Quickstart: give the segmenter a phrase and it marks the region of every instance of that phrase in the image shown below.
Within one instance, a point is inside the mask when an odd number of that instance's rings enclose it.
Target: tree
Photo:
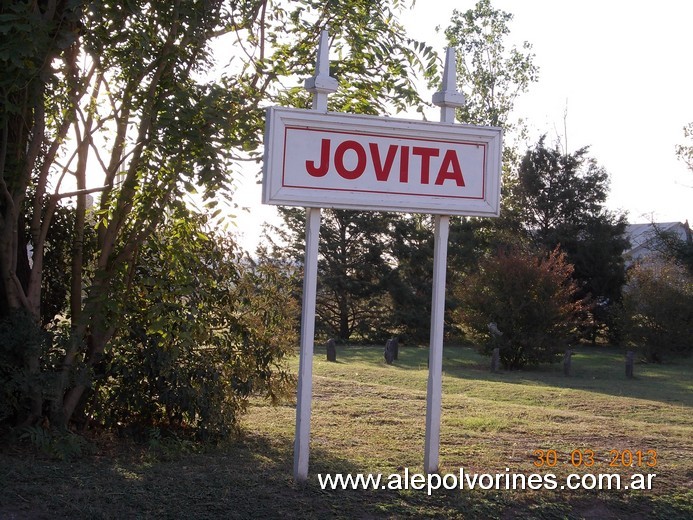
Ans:
[[[511,139],[524,135],[522,121],[513,118],[513,110],[517,97],[528,90],[530,85],[538,80],[539,69],[535,62],[531,43],[524,41],[519,47],[513,46],[507,49],[507,38],[511,31],[512,14],[492,7],[490,0],[479,0],[472,9],[462,12],[454,10],[450,26],[444,31],[448,43],[458,49],[457,73],[458,89],[465,94],[466,102],[464,107],[458,109],[457,117],[460,122],[469,124],[498,126],[504,129],[501,215],[498,219],[477,221],[478,234],[488,237],[489,233],[498,234],[501,241],[504,234],[517,232],[516,225],[517,208],[511,205],[510,189],[516,182],[513,172],[519,159],[517,148]],[[456,256],[455,243],[451,241],[451,257]]]
[[[454,9],[450,26],[444,31],[448,43],[458,49],[457,80],[459,90],[465,93],[466,103],[457,113],[458,120],[462,123],[503,127],[504,134],[501,206],[501,215],[498,219],[478,221],[479,233],[488,237],[489,233],[498,234],[500,240],[505,241],[504,235],[518,233],[517,222],[518,208],[512,204],[511,189],[517,182],[514,172],[520,157],[514,140],[525,135],[523,121],[513,118],[513,110],[517,97],[528,90],[530,85],[538,80],[539,68],[534,62],[535,56],[532,52],[532,45],[526,41],[518,47],[506,48],[513,14],[492,7],[490,0],[479,0],[474,7],[462,13]],[[454,257],[456,253],[453,247],[450,253]]]
[[[444,32],[449,45],[458,48],[457,75],[458,89],[466,94],[466,105],[457,111],[457,119],[464,123],[499,126],[508,131],[516,126],[511,117],[516,98],[537,80],[538,72],[529,43],[524,42],[520,48],[505,48],[513,15],[493,8],[488,0],[480,0],[473,8],[462,13],[455,10],[449,26]],[[395,260],[395,268],[389,284],[394,306],[396,326],[409,336],[421,340],[427,339],[430,325],[431,283],[433,264],[433,221],[413,214],[395,220],[392,256]],[[470,271],[479,255],[490,250],[500,242],[506,241],[513,224],[503,195],[502,219],[451,218],[448,248],[448,285],[452,287],[460,282],[461,277]],[[507,144],[507,133],[503,149],[504,177],[504,194],[512,180],[509,176],[516,157],[514,146]],[[449,298],[449,307],[455,305],[455,298]]]
[[[577,332],[584,323],[586,304],[577,298],[578,287],[572,277],[572,267],[568,262],[565,255],[556,249],[546,257],[518,249],[511,249],[483,259],[477,272],[455,287],[460,303],[459,309],[456,314],[459,321],[482,345],[482,351],[488,354],[494,347],[499,347],[500,359],[506,369],[517,369],[529,364],[555,361],[562,349],[576,339]]]
[[[59,199],[54,195],[44,209],[49,170],[58,156],[60,146],[75,118],[71,114],[60,118],[60,112],[86,91],[86,83],[78,85],[75,75],[64,66],[60,73],[51,68],[60,64],[60,56],[71,63],[76,61],[75,50],[81,16],[81,6],[76,3],[54,3],[15,2],[2,4],[0,10],[3,26],[0,53],[4,73],[0,81],[0,215],[0,319],[4,328],[9,324],[21,322],[24,330],[34,330],[27,341],[16,341],[10,336],[4,335],[3,345],[9,358],[15,359],[9,372],[21,370],[24,377],[24,398],[19,399],[27,424],[41,416],[43,403],[40,385],[40,356],[45,350],[44,334],[40,334],[41,293],[46,236]],[[32,263],[27,259],[27,246],[30,239],[32,244]],[[31,208],[31,218],[24,218],[25,205]],[[26,200],[33,179],[33,199]],[[30,237],[24,232],[25,225],[29,225]]]
[[[428,77],[437,71],[436,56],[428,45],[409,39],[386,2],[350,1],[348,21],[328,21],[334,31],[331,52],[339,57],[330,63],[330,73],[346,87],[329,96],[328,107],[333,111],[380,115],[422,104],[413,80],[416,72]],[[384,287],[389,267],[387,235],[389,216],[359,211],[325,210],[322,217],[316,310],[318,330],[346,341],[355,333],[361,338],[380,339],[388,335],[390,311],[389,297]],[[280,212],[284,222],[285,252],[297,262],[303,262],[304,222],[303,211],[282,208]],[[315,33],[308,32],[305,41],[312,43],[299,48],[306,58],[295,71],[305,76],[313,75]],[[278,99],[281,104],[298,107],[309,107],[310,97],[301,87],[283,92]],[[281,52],[296,54],[295,48],[280,49]]]
[[[315,0],[301,0],[287,18],[296,24],[290,32],[276,23],[277,31],[266,33],[267,42],[273,45],[272,72],[279,76],[296,75],[303,78],[312,76],[315,71],[315,48],[320,28],[330,27],[330,54],[337,57],[330,60],[330,75],[339,80],[340,89],[329,96],[328,106],[331,111],[378,115],[401,111],[422,104],[414,79],[417,73],[430,77],[437,73],[437,57],[429,45],[409,39],[397,18],[397,13],[406,3],[399,0],[352,0],[336,2],[323,2]],[[282,106],[310,107],[311,97],[302,84],[280,90],[275,99]]]
[[[679,233],[673,230],[665,230],[653,222],[652,225],[654,232],[654,240],[653,247],[664,257],[680,264],[688,269],[689,273],[693,274],[693,236],[687,220],[683,225],[686,238],[682,238]]]
[[[578,226],[594,215],[600,214],[607,196],[608,182],[608,173],[593,160],[587,156],[588,148],[583,148],[571,154],[567,154],[556,148],[547,148],[544,135],[533,149],[528,150],[522,159],[519,168],[518,196],[524,212],[522,219],[526,227],[532,231],[540,242],[549,242],[555,239],[556,230],[570,226]]]
[[[525,231],[538,245],[547,249],[553,249],[559,246],[567,255],[568,261],[575,266],[574,277],[579,281],[582,297],[590,295],[602,304],[598,309],[603,324],[610,325],[612,313],[606,310],[609,305],[620,301],[620,291],[625,279],[623,252],[628,245],[625,233],[627,223],[624,215],[615,215],[605,209],[604,204],[608,191],[608,173],[592,158],[588,157],[588,148],[583,148],[569,154],[555,148],[547,147],[543,136],[534,148],[527,151],[519,165],[518,180],[512,195],[516,199],[515,205],[521,209],[521,221]],[[595,330],[590,336],[595,340]]]
[[[462,122],[483,125],[500,126],[507,130],[514,126],[509,120],[517,96],[527,90],[528,86],[538,78],[538,68],[533,62],[534,55],[530,52],[532,47],[530,43],[523,42],[520,49],[514,46],[506,51],[504,41],[510,32],[509,23],[513,18],[513,14],[492,8],[490,0],[479,0],[473,8],[462,13],[457,10],[453,11],[451,24],[445,31],[445,35],[450,45],[460,48],[457,71],[459,88],[466,94],[466,105],[459,110],[459,117]]]
[[[434,239],[432,217],[424,215],[407,215],[403,217],[393,219],[391,249],[391,256],[397,260],[386,281],[388,291],[391,297],[393,313],[392,318],[393,332],[415,341],[425,342],[429,339],[433,274],[433,253]],[[453,218],[450,222],[447,284],[450,288],[465,282],[463,278],[473,270],[479,257],[490,248],[495,236],[480,219],[469,219]],[[446,295],[446,307],[453,310],[457,304],[453,290]],[[448,332],[454,332],[454,322],[448,312],[445,318],[445,326]]]
[[[0,260],[5,278],[3,300],[9,309],[24,308],[39,321],[45,243],[57,201],[69,194],[76,196],[75,224],[72,233],[71,298],[69,313],[72,329],[71,338],[52,390],[51,415],[54,423],[63,424],[71,416],[87,387],[85,383],[71,384],[71,373],[83,363],[87,369],[97,362],[116,329],[122,300],[115,296],[127,290],[130,274],[136,265],[137,251],[150,237],[171,207],[182,204],[183,195],[198,186],[204,201],[227,185],[226,174],[231,158],[227,150],[259,142],[256,134],[259,118],[256,105],[261,88],[249,92],[247,83],[216,85],[199,83],[195,78],[209,63],[209,39],[229,21],[221,2],[138,2],[123,6],[117,3],[50,2],[38,5],[22,1],[10,9],[17,38],[9,51],[39,35],[38,42],[46,40],[45,49],[31,44],[33,67],[12,63],[20,78],[36,69],[25,86],[18,80],[5,87],[3,97],[16,102],[9,107],[21,115],[28,127],[3,133],[3,150],[28,150],[28,154],[5,154],[12,159],[3,170],[3,233],[10,233],[17,223],[16,207],[24,200],[31,181],[35,191],[31,228],[32,264],[26,289],[15,282],[13,257],[24,254],[24,247],[15,240]],[[83,246],[86,226],[87,166],[90,157],[101,166],[103,177],[99,203],[94,212],[97,228],[97,257],[88,277]],[[77,192],[62,193],[59,179],[46,211],[40,211],[50,176],[70,173],[76,180]],[[26,422],[34,422],[44,407],[37,392]],[[40,371],[38,358],[27,359],[33,373]],[[75,151],[61,161],[69,140]],[[88,285],[88,298],[81,298],[84,284]],[[227,125],[229,115],[242,123]],[[96,145],[103,142],[110,158]]]
[[[653,362],[662,362],[668,358],[690,355],[693,351],[691,340],[693,336],[693,277],[685,268],[670,260],[655,257],[645,262],[637,264],[629,270],[627,283],[624,290],[623,309],[624,325],[628,339],[639,348],[646,359]]]
[[[432,219],[428,216],[416,214],[393,217],[391,248],[390,253],[396,261],[386,281],[387,287],[392,303],[392,315],[391,320],[394,332],[406,339],[425,342],[429,338],[430,326],[432,279],[433,235]]]
[[[658,248],[661,254],[683,264],[693,274],[693,239],[687,220],[685,225],[686,237],[682,238],[674,232],[669,232],[661,229],[653,223]],[[693,173],[693,122],[687,125],[683,128],[684,136],[688,141],[688,143],[676,146],[676,154],[679,159],[684,162],[691,173]]]
[[[573,228],[574,232],[570,233],[570,228],[563,229],[561,235],[557,237],[557,242],[574,266],[574,277],[579,283],[581,296],[591,296],[595,304],[592,308],[593,318],[592,327],[585,329],[587,333],[586,338],[594,343],[600,335],[605,335],[607,339],[615,343],[620,342],[620,332],[617,319],[618,309],[621,299],[621,293],[626,277],[625,261],[623,255],[629,243],[625,235],[627,224],[625,215],[615,216],[609,212],[601,215],[587,219],[582,226]]]
[[[68,310],[71,285],[72,235],[75,225],[75,219],[76,213],[74,204],[60,200],[56,205],[51,201],[51,197],[45,196],[41,210],[45,211],[49,207],[53,207],[53,212],[43,246],[42,280],[40,310],[40,325],[45,328],[50,327],[62,318]],[[31,191],[25,201],[23,219],[19,242],[26,245],[28,251],[33,251],[34,247],[30,226],[33,214],[33,207],[26,203],[34,200]],[[83,251],[86,258],[92,258],[96,242],[96,235],[93,226],[85,226],[85,235],[83,241]],[[21,260],[26,266],[20,270],[19,279],[27,279],[29,271],[29,255],[21,255]]]
[[[414,90],[408,76],[409,64],[425,59],[426,50],[417,51],[394,20],[390,2],[321,2],[302,0],[289,4],[259,0],[245,2],[182,0],[171,2],[161,0],[36,2],[3,3],[0,12],[3,25],[0,52],[4,74],[0,80],[0,167],[3,176],[0,185],[0,318],[14,321],[18,312],[40,330],[42,293],[47,237],[60,199],[76,198],[71,242],[69,336],[61,359],[50,370],[42,364],[41,345],[16,346],[21,367],[27,366],[28,401],[18,422],[35,424],[49,408],[53,425],[64,426],[83,399],[90,383],[88,376],[103,357],[107,346],[122,325],[143,249],[173,212],[181,210],[193,194],[202,207],[212,212],[220,197],[232,191],[232,172],[238,161],[258,159],[263,125],[262,103],[307,98],[299,89],[284,88],[313,67],[315,42],[322,26],[332,26],[335,49],[347,57],[336,64],[343,87],[338,99],[358,107],[366,99],[379,99],[383,105],[401,107]],[[235,55],[226,73],[217,81],[208,80],[213,62],[210,44],[225,34]],[[33,208],[30,225],[31,263],[19,231],[24,200]],[[83,249],[88,226],[95,226],[96,248],[93,258]],[[96,188],[88,187],[87,172],[100,172]],[[88,211],[87,194],[98,193],[97,205]],[[63,178],[74,177],[75,189],[65,187]],[[41,383],[48,369],[49,388]],[[49,179],[57,179],[50,194]],[[359,32],[367,29],[368,42]]]
[[[389,327],[388,318],[390,311],[384,284],[390,269],[387,260],[387,237],[389,233],[389,219],[380,213],[325,209],[322,213],[318,266],[318,290],[316,302],[317,330],[346,342],[355,335],[362,339],[381,339],[386,336]],[[289,245],[284,250],[295,262],[302,263],[304,256],[304,237],[305,215],[303,210],[291,208],[279,208],[286,227],[276,231]]]

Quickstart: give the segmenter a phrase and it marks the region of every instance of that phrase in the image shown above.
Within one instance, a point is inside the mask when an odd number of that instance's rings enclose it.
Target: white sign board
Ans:
[[[441,123],[432,123],[389,118],[272,107],[267,110],[263,180],[263,203],[270,204],[310,207],[478,216],[498,216],[499,210],[502,135],[500,128]]]

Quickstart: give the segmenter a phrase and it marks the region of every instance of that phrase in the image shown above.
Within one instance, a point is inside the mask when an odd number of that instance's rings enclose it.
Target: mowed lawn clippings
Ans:
[[[425,490],[321,490],[317,474],[422,472],[426,406],[427,348],[401,347],[399,358],[392,366],[384,364],[382,347],[338,347],[338,363],[327,363],[322,347],[315,350],[309,482],[297,485],[292,478],[295,408],[291,402],[274,407],[261,400],[253,401],[243,422],[244,435],[226,446],[191,450],[186,443],[168,450],[132,445],[119,440],[93,441],[95,453],[70,461],[57,461],[27,449],[5,448],[0,455],[0,518],[547,518],[685,519],[693,517],[693,388],[691,360],[669,365],[636,365],[634,380],[625,377],[623,352],[600,347],[579,349],[573,357],[571,377],[564,377],[560,365],[503,373],[490,373],[488,359],[467,348],[444,348],[443,405],[440,454],[441,472],[545,474],[551,472],[561,479],[571,473],[655,473],[652,490],[436,490],[429,497]],[[614,452],[657,450],[656,467],[611,466]],[[594,467],[574,467],[569,456],[594,451]],[[555,466],[537,467],[536,449],[557,456]]]

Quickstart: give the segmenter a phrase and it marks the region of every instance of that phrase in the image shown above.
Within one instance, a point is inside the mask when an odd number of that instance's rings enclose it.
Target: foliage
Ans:
[[[685,268],[669,260],[655,257],[634,266],[629,270],[627,284],[624,290],[623,307],[623,317],[628,338],[639,348],[646,359],[657,363],[672,357],[690,355],[693,351],[693,288],[693,277]]]
[[[511,14],[493,9],[488,1],[481,0],[471,9],[463,13],[454,11],[450,26],[444,32],[450,45],[458,48],[457,88],[466,94],[466,105],[458,110],[457,116],[460,122],[500,126],[507,130],[512,129],[511,113],[517,96],[526,90],[531,83],[537,80],[537,68],[534,64],[530,44],[525,42],[520,49],[506,50],[505,41],[510,31]],[[393,216],[393,234],[391,254],[394,260],[394,267],[387,282],[393,305],[393,326],[397,332],[418,341],[427,341],[430,327],[431,290],[433,263],[433,219],[418,215]],[[478,257],[500,242],[505,242],[507,231],[513,224],[506,207],[504,195],[503,223],[471,218],[451,217],[448,247],[449,285],[458,283],[460,277],[471,270]],[[513,146],[505,142],[503,162],[508,176],[510,166],[517,161]],[[456,305],[454,297],[448,297],[448,307]],[[448,315],[446,325],[451,325]]]
[[[174,432],[170,431],[162,431],[160,428],[154,427],[148,430],[147,435],[147,446],[149,450],[149,455],[153,455],[152,460],[178,460],[182,456],[203,452],[203,446],[194,440],[189,439],[178,435]]]
[[[392,303],[392,324],[395,332],[405,340],[424,342],[428,340],[430,329],[431,299],[433,263],[433,220],[428,216],[416,214],[393,217],[391,248],[390,252],[396,264],[387,278],[387,287]]]
[[[414,79],[417,74],[432,78],[437,72],[437,56],[427,44],[410,39],[396,17],[404,2],[381,0],[355,0],[336,2],[327,2],[315,0],[295,2],[296,7],[286,18],[295,24],[291,42],[287,43],[287,33],[277,22],[275,30],[266,32],[267,41],[275,48],[270,66],[273,73],[282,76],[296,75],[303,78],[311,76],[315,73],[315,46],[319,28],[328,27],[330,32],[330,54],[336,57],[330,60],[330,75],[338,80],[340,89],[329,96],[328,107],[333,111],[378,115],[401,111],[413,106],[420,108],[422,104]],[[310,107],[310,96],[301,85],[278,93],[277,102],[283,106]]]
[[[565,153],[557,147],[547,147],[543,136],[533,149],[528,150],[520,163],[517,182],[513,188],[512,196],[516,208],[520,208],[519,215],[524,230],[539,247],[553,249],[559,246],[575,269],[574,276],[579,283],[580,297],[590,296],[601,303],[596,317],[600,327],[607,327],[609,333],[615,333],[612,306],[620,301],[622,287],[625,280],[625,269],[623,254],[628,245],[625,233],[627,223],[625,215],[615,215],[604,208],[608,190],[608,173],[587,155],[589,148],[582,148],[572,153]],[[588,334],[593,341],[596,337],[597,328],[592,328]]]
[[[0,6],[1,31],[0,60],[4,74],[0,80],[0,317],[23,308],[37,323],[47,323],[56,312],[68,320],[65,341],[54,345],[55,358],[48,364],[36,353],[23,361],[31,384],[24,425],[36,425],[48,412],[52,425],[65,427],[77,409],[84,406],[92,374],[108,377],[103,359],[110,347],[122,348],[134,315],[187,335],[179,315],[165,313],[170,324],[131,307],[142,295],[137,293],[144,256],[171,219],[191,201],[217,216],[219,200],[230,197],[237,163],[260,158],[264,104],[275,102],[304,106],[309,97],[297,84],[313,70],[318,31],[330,25],[340,92],[331,98],[340,110],[398,110],[417,101],[412,70],[434,73],[437,64],[431,49],[406,37],[395,16],[401,2],[352,0],[347,2],[254,0],[246,2],[183,0],[175,3],[161,0],[36,2],[25,0]],[[60,257],[69,247],[70,265],[61,264],[63,280],[56,280],[51,247]],[[74,212],[61,221],[60,200],[74,199]],[[43,373],[50,373],[52,391],[45,394],[39,383]],[[219,46],[228,65],[213,61],[212,44]],[[87,195],[99,193],[93,212],[87,210]],[[188,272],[205,271],[204,266],[187,263]],[[96,235],[93,256],[88,248],[90,232]],[[63,294],[69,282],[69,308],[64,308]],[[68,187],[63,179],[74,179],[75,187]]]
[[[40,321],[44,282],[51,243],[57,243],[58,202],[69,195],[77,197],[69,241],[71,261],[69,266],[71,331],[49,406],[54,424],[65,424],[81,399],[88,382],[71,377],[75,369],[83,364],[87,373],[98,360],[117,327],[120,305],[114,295],[124,290],[122,283],[136,264],[136,251],[150,236],[170,207],[198,184],[203,200],[225,188],[230,157],[226,150],[250,141],[243,132],[245,125],[228,126],[228,114],[237,115],[244,107],[231,103],[239,90],[199,83],[195,78],[208,64],[208,43],[217,24],[225,26],[221,2],[136,2],[123,6],[117,2],[88,3],[74,1],[55,3],[18,2],[8,10],[9,31],[23,34],[30,27],[37,44],[28,47],[31,57],[11,64],[20,70],[2,93],[11,101],[11,113],[3,114],[2,155],[3,174],[0,230],[5,238],[18,230],[23,199],[32,207],[30,222],[31,265],[26,284],[18,283],[14,259],[27,254],[24,242],[3,239],[0,261],[3,277],[2,309],[24,309]],[[86,172],[89,159],[102,168],[103,177],[95,223],[86,219]],[[89,226],[96,225],[97,258],[94,265],[84,245]],[[37,422],[45,407],[41,401],[32,401],[28,423]],[[69,173],[76,179],[76,192],[65,192],[61,181]],[[41,370],[41,360],[33,357],[28,366],[35,380]],[[54,194],[48,195],[49,177],[57,178]],[[242,98],[251,103],[255,98],[246,95]],[[87,285],[89,297],[82,298]],[[240,119],[251,123],[251,116]]]
[[[51,197],[45,195],[41,208],[43,219],[47,210],[53,211],[45,239],[42,245],[43,253],[42,279],[40,309],[40,325],[45,328],[55,328],[58,322],[68,314],[71,288],[72,235],[76,221],[76,210],[73,204],[51,201]],[[28,250],[36,249],[29,224],[33,219],[34,208],[25,203],[34,198],[30,190],[30,195],[25,202],[24,226],[20,232],[24,232],[21,242],[26,243]],[[83,254],[85,258],[93,258],[96,242],[96,233],[93,226],[85,226],[82,241]],[[24,284],[28,282],[25,271],[20,277]],[[27,255],[22,255],[22,261],[28,261]]]
[[[686,268],[689,273],[693,275],[693,237],[687,220],[683,225],[686,236],[683,239],[675,230],[665,230],[653,222],[654,235],[653,248],[664,257],[680,264]]]
[[[141,252],[141,262],[131,282],[135,290],[127,302],[123,332],[117,335],[97,369],[97,379],[90,408],[93,418],[109,426],[129,425],[140,429],[158,427],[192,433],[203,439],[223,438],[236,429],[239,417],[250,395],[263,395],[277,401],[291,385],[291,379],[282,362],[295,343],[294,322],[297,310],[290,293],[293,281],[267,259],[252,262],[241,254],[228,238],[201,230],[194,217],[186,215],[169,222],[159,234],[148,241]]]
[[[618,343],[620,339],[617,316],[621,298],[621,293],[626,277],[625,263],[623,253],[628,247],[628,240],[625,234],[627,223],[625,215],[617,216],[607,212],[586,220],[582,225],[562,228],[553,242],[548,242],[547,246],[559,245],[574,267],[574,276],[580,287],[579,296],[591,296],[596,302],[593,312],[594,320],[591,327],[586,329],[586,338],[595,343],[598,336],[604,336],[613,343]]]
[[[693,172],[693,143],[690,141],[693,141],[693,122],[686,125],[683,129],[684,134],[684,138],[688,140],[688,144],[676,145],[676,154],[679,159],[683,161],[691,172]]]
[[[556,249],[547,256],[541,256],[518,249],[513,249],[485,259],[481,262],[479,270],[453,289],[461,304],[457,315],[460,323],[482,344],[483,351],[489,355],[495,346],[500,348],[500,360],[505,368],[516,369],[529,364],[555,361],[560,351],[574,340],[579,329],[584,323],[587,310],[586,303],[576,299],[578,288],[572,277],[573,268],[567,261],[565,254]],[[492,323],[501,334],[496,334]]]
[[[86,439],[76,434],[69,431],[57,431],[39,426],[21,428],[18,439],[29,443],[35,448],[52,458],[60,460],[68,460],[81,457],[89,451],[89,445]]]
[[[519,169],[517,194],[524,209],[523,221],[526,227],[536,234],[539,241],[544,242],[552,241],[557,230],[570,226],[579,226],[589,218],[601,213],[607,196],[608,182],[608,174],[595,160],[587,156],[588,148],[582,148],[571,154],[565,153],[556,147],[552,148],[546,147],[544,135],[533,149],[529,149],[522,158]]]
[[[387,251],[389,227],[389,217],[379,213],[327,209],[322,211],[318,265],[318,290],[316,302],[317,330],[325,334],[346,341],[355,336],[362,339],[382,340],[388,334],[390,310],[385,284],[390,268],[387,261]],[[302,263],[304,254],[305,212],[299,209],[279,208],[286,228],[277,232],[288,245],[283,251],[290,256],[293,262]]]
[[[393,331],[404,338],[424,343],[429,340],[432,287],[434,232],[433,220],[430,216],[420,215],[406,215],[399,218],[394,218],[392,227],[391,254],[394,260],[395,266],[389,274],[386,283],[392,302],[392,321]],[[471,271],[480,255],[490,248],[495,236],[486,222],[480,219],[451,218],[448,245],[448,253],[447,286],[451,287],[458,283]],[[453,294],[446,294],[446,305],[448,309],[455,309],[456,300]],[[454,330],[454,324],[447,313],[445,319],[446,331],[451,334]]]
[[[466,105],[459,110],[461,121],[473,124],[499,126],[508,129],[513,126],[508,119],[518,94],[525,92],[530,84],[538,80],[538,68],[533,62],[534,56],[531,52],[531,44],[523,42],[520,49],[514,46],[510,50],[506,50],[504,41],[510,32],[509,23],[513,18],[513,14],[492,8],[490,0],[479,0],[473,8],[462,13],[457,10],[453,11],[451,24],[445,31],[445,36],[451,45],[459,48],[458,67],[458,84],[466,96]]]
[[[49,386],[45,376],[30,372],[28,365],[28,360],[39,356],[46,357],[50,341],[50,335],[39,327],[26,312],[18,310],[0,318],[0,424],[15,423],[21,423],[29,407],[28,401],[34,398],[41,398],[49,392]],[[39,396],[34,396],[31,392],[38,392]]]

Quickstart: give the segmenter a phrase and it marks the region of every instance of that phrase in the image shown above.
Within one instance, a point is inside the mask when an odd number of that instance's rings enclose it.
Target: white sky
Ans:
[[[684,143],[682,127],[693,119],[693,1],[661,0],[655,3],[638,0],[594,0],[568,1],[546,0],[492,0],[493,7],[512,13],[510,41],[532,43],[536,64],[540,67],[539,81],[517,99],[514,115],[526,119],[535,138],[546,132],[549,145],[564,134],[564,113],[567,107],[567,140],[570,151],[590,145],[590,152],[611,176],[610,208],[627,210],[631,222],[647,221],[652,213],[659,222],[693,218],[693,175],[675,155],[675,145]],[[419,0],[414,10],[401,18],[411,36],[427,40],[437,48],[446,45],[443,36],[432,33],[435,26],[447,27],[453,8],[464,11],[474,6],[475,0],[440,0],[435,2]]]

